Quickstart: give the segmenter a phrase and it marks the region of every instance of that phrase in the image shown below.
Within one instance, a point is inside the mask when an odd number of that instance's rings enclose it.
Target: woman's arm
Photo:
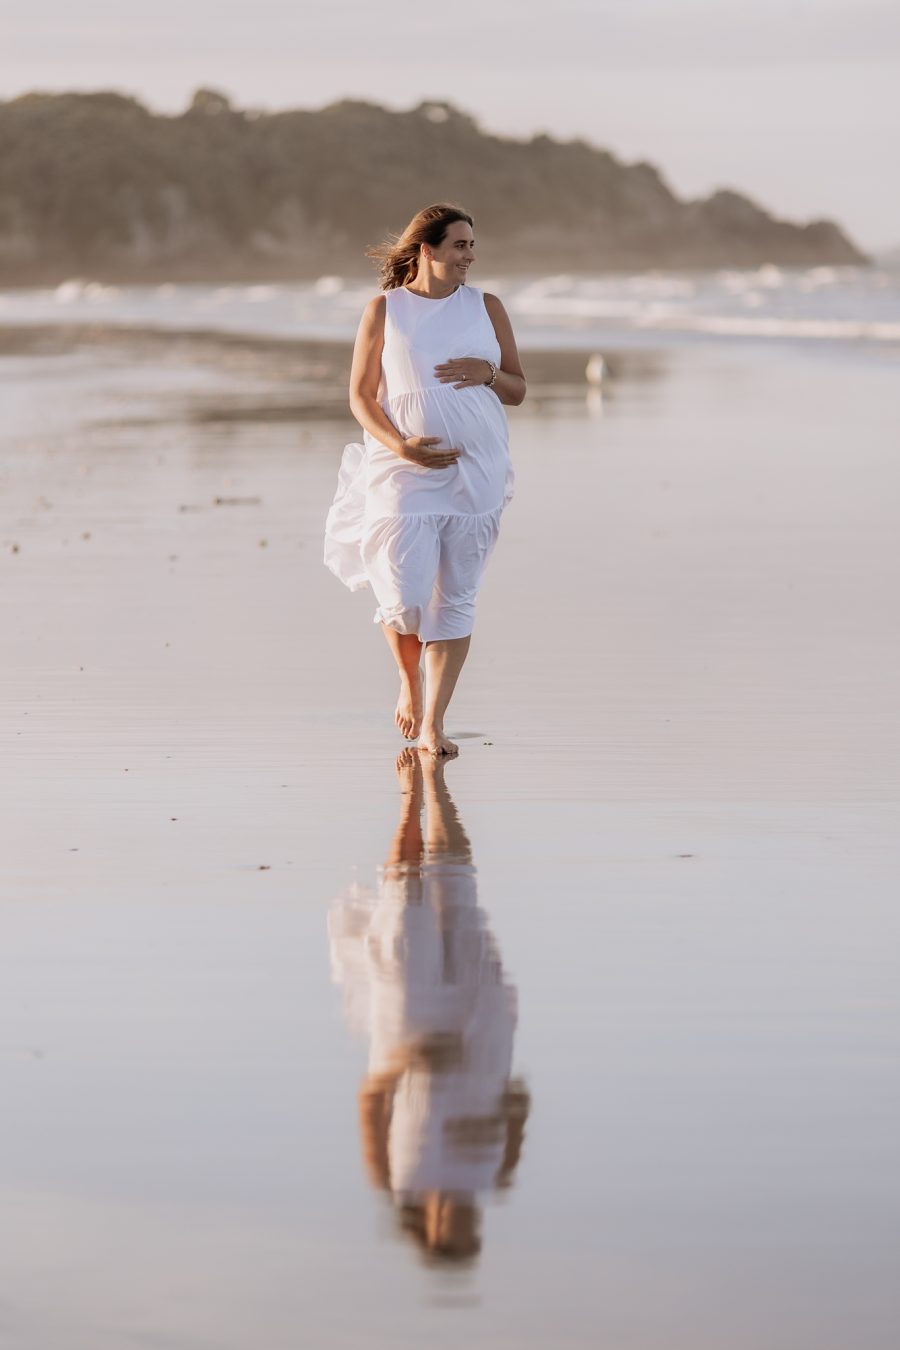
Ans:
[[[521,364],[511,323],[505,308],[497,296],[484,292],[484,302],[500,346],[500,364],[493,388],[502,404],[517,406],[524,401],[527,389],[526,380]]]
[[[386,307],[385,295],[378,295],[371,300],[364,311],[355,341],[350,380],[350,409],[360,425],[382,444],[402,458],[429,468],[444,468],[456,462],[461,451],[454,447],[432,448],[440,445],[441,437],[404,437],[379,404],[377,395],[380,382]]]

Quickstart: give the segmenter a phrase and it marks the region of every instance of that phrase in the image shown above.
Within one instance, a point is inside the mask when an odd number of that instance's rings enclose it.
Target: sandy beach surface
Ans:
[[[887,1350],[897,1344],[898,1143],[898,731],[897,356],[891,349],[710,342],[610,353],[603,392],[586,390],[581,357],[535,358],[530,400],[509,412],[518,489],[483,587],[473,648],[448,723],[462,750],[444,776],[477,869],[477,898],[519,1008],[512,1065],[531,1101],[513,1184],[481,1199],[481,1256],[453,1267],[424,1263],[363,1168],[357,1097],[368,1057],[333,979],[329,916],[354,884],[374,889],[401,814],[394,677],[368,592],[349,595],[321,565],[322,529],[343,444],[358,434],[343,405],[346,348],[93,335],[62,339],[50,328],[3,339],[2,585],[5,883],[0,915],[0,1195],[5,1227],[0,1342],[12,1350],[329,1350],[363,1346],[652,1350]]]

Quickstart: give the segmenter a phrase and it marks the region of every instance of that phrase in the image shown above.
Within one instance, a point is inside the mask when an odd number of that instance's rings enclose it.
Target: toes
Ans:
[[[406,709],[402,709],[398,706],[395,715],[395,722],[404,737],[408,739],[413,739],[417,733],[417,728],[415,720]]]
[[[419,748],[420,752],[427,754],[435,759],[456,757],[459,753],[458,746],[448,742],[439,742],[436,744],[420,743]]]

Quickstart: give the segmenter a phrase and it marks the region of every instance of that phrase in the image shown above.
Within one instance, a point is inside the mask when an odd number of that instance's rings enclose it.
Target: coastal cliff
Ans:
[[[465,113],[445,102],[426,102],[404,113],[349,99],[318,109],[268,113],[235,109],[222,94],[200,89],[185,113],[165,117],[118,93],[29,94],[0,104],[0,285],[50,284],[74,275],[124,282],[304,279],[324,273],[372,274],[363,248],[400,229],[419,207],[437,200],[457,201],[474,213],[481,264],[486,273],[628,270],[865,263],[866,257],[833,221],[792,224],[775,218],[736,191],[722,190],[702,200],[680,201],[650,163],[627,164],[582,140],[562,142],[543,134],[521,141],[490,135]]]

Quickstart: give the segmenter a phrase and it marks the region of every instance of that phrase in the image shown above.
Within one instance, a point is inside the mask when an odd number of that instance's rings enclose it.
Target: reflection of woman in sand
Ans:
[[[356,891],[332,910],[329,922],[334,976],[345,987],[348,1017],[370,1035],[369,1071],[358,1096],[363,1154],[372,1184],[391,1193],[401,1225],[431,1258],[458,1259],[474,1256],[480,1248],[478,1194],[510,1183],[519,1156],[529,1104],[524,1085],[510,1078],[516,1013],[514,988],[505,982],[496,946],[478,904],[469,842],[444,784],[442,761],[403,750],[397,764],[404,795],[401,819],[376,895]],[[423,845],[420,814],[427,802],[427,842]]]

